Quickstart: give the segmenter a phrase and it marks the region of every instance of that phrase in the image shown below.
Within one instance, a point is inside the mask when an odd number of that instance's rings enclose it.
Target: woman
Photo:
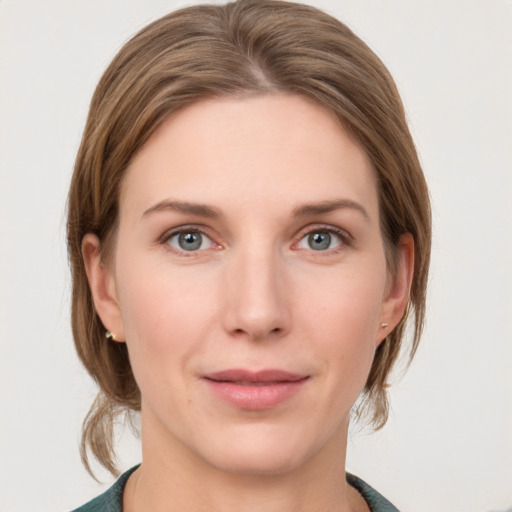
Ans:
[[[359,397],[357,411],[379,428],[387,419],[386,380],[401,349],[407,311],[415,322],[409,352],[413,356],[422,330],[430,246],[430,215],[427,189],[396,88],[386,69],[368,47],[340,22],[313,8],[286,2],[242,0],[223,6],[198,6],[177,11],[149,25],[123,47],[103,76],[93,98],[69,193],[68,242],[73,278],[73,331],[78,354],[101,390],[84,423],[81,455],[88,468],[88,449],[112,473],[117,472],[113,462],[112,427],[115,416],[126,411],[141,411],[142,464],[122,475],[112,489],[78,510],[146,511],[171,510],[367,511],[396,510],[387,500],[360,479],[344,473],[349,415]]]

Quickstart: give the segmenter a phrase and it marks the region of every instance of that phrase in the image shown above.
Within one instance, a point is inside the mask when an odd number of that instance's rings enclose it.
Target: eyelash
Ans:
[[[353,237],[346,231],[340,228],[330,225],[317,225],[313,226],[309,226],[302,230],[299,235],[299,240],[292,245],[296,246],[306,237],[315,233],[326,233],[330,235],[334,235],[340,239],[340,244],[336,247],[324,250],[304,249],[309,251],[314,257],[319,257],[331,255],[339,253],[345,247],[353,245]]]
[[[181,250],[171,246],[170,241],[175,236],[182,234],[187,234],[196,233],[206,238],[217,248],[221,248],[222,246],[214,241],[212,237],[207,234],[205,229],[203,226],[191,225],[184,225],[170,230],[164,233],[158,242],[169,250],[181,257],[197,257],[199,253],[203,252],[208,249],[192,251]]]
[[[326,233],[330,235],[334,235],[340,239],[340,244],[336,247],[331,249],[321,250],[296,248],[299,250],[307,250],[313,254],[313,256],[318,257],[335,254],[341,251],[343,247],[351,246],[353,242],[353,237],[346,231],[340,228],[330,225],[316,225],[303,228],[298,235],[298,240],[291,245],[295,247],[306,237],[315,233]],[[174,237],[181,234],[197,233],[206,238],[215,246],[215,250],[223,247],[214,241],[212,237],[207,234],[204,226],[192,225],[185,225],[165,232],[158,241],[159,244],[164,245],[171,251],[181,257],[196,257],[201,253],[209,249],[202,249],[190,251],[181,250],[171,246],[169,242]]]

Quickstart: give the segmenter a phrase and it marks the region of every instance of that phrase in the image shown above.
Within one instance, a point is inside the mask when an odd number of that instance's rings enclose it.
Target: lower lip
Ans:
[[[304,378],[296,381],[286,381],[255,385],[248,384],[243,385],[232,382],[218,381],[207,379],[205,381],[213,392],[222,399],[230,404],[242,409],[255,411],[269,409],[275,407],[293,397],[302,387],[308,379]]]

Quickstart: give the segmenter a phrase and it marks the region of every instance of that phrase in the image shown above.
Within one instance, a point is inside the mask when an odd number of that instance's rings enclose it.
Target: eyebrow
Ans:
[[[221,216],[221,211],[214,207],[203,204],[179,201],[166,199],[156,204],[145,211],[142,216],[143,217],[155,212],[170,210],[185,214],[189,214],[207,218],[217,218]]]
[[[293,211],[293,217],[299,217],[329,213],[341,209],[350,209],[355,210],[362,214],[367,221],[370,221],[370,216],[362,205],[350,199],[337,199],[315,203],[310,203],[298,206]]]
[[[367,221],[371,220],[368,214],[362,205],[352,200],[346,199],[337,199],[335,200],[325,201],[300,205],[294,208],[292,214],[295,217],[301,217],[328,213],[342,209],[352,209],[360,212]],[[217,218],[221,216],[221,210],[215,207],[204,204],[172,200],[166,199],[156,204],[145,211],[142,216],[143,217],[155,212],[170,210],[185,214],[190,214],[208,218]]]

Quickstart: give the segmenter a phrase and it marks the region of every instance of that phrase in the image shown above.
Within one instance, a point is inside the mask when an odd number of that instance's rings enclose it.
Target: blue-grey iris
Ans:
[[[186,251],[192,251],[196,250],[200,248],[202,244],[202,234],[195,232],[187,232],[183,233],[180,233],[178,237],[178,243],[180,248]]]
[[[329,248],[331,241],[331,235],[326,232],[315,232],[308,235],[308,244],[310,248],[316,251],[321,251]]]

